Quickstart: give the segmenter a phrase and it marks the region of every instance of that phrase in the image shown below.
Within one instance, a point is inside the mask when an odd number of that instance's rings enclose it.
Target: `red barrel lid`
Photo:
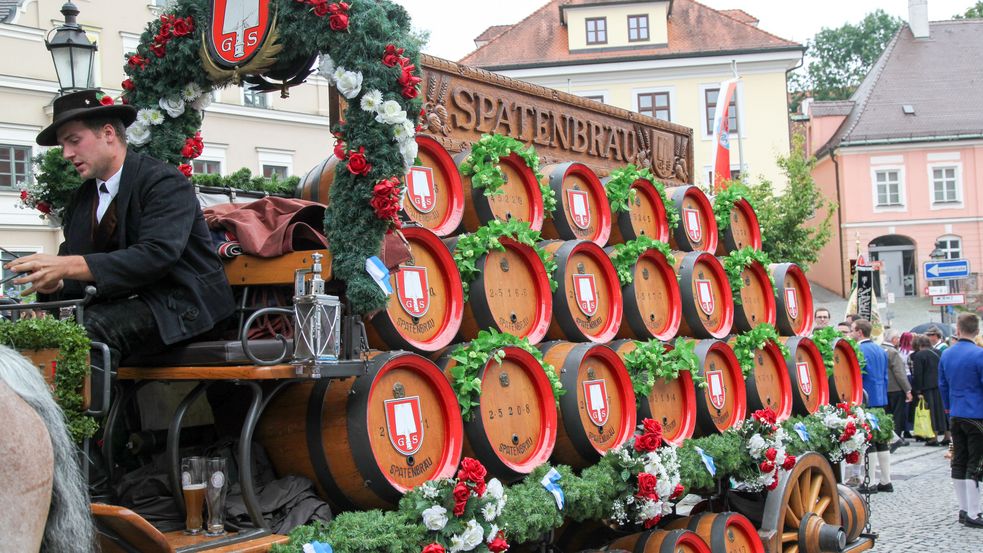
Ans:
[[[701,251],[716,252],[718,240],[718,230],[711,203],[705,193],[697,187],[691,185],[666,189],[669,194],[680,216],[679,223],[675,229],[671,229],[670,244],[675,249],[683,251]]]
[[[800,267],[793,263],[773,264],[770,268],[773,272],[775,283],[776,305],[776,326],[781,334],[788,335],[807,336],[811,334],[814,326],[813,298],[809,281]]]
[[[498,190],[500,192],[486,197],[484,188],[472,188],[470,177],[463,177],[462,181],[465,191],[466,200],[462,226],[467,232],[474,232],[481,226],[494,219],[506,221],[515,220],[528,222],[533,230],[539,231],[543,229],[544,209],[542,194],[535,174],[517,154],[513,153],[508,156],[500,158],[498,165],[505,177],[505,182]],[[453,158],[460,164],[467,156],[469,152],[463,152]]]
[[[801,415],[816,413],[821,405],[828,404],[829,398],[828,378],[824,362],[818,348],[810,338],[799,336],[786,337],[786,345],[789,350],[789,356],[786,360],[786,364],[793,390],[793,413]]]
[[[718,340],[699,340],[694,351],[702,360],[701,373],[707,384],[703,391],[702,397],[697,399],[697,420],[699,430],[704,434],[719,432],[731,428],[744,419],[747,407],[747,401],[743,374],[733,350],[725,343]]]
[[[432,231],[441,237],[450,235],[460,224],[463,215],[464,203],[464,192],[460,173],[453,159],[443,146],[433,138],[423,135],[417,135],[416,139],[419,149],[418,158],[421,164],[412,166],[405,176],[405,197],[402,204],[404,212],[409,219]]]
[[[733,296],[725,269],[717,258],[707,252],[696,251],[692,252],[676,252],[676,272],[679,277],[683,319],[680,328],[680,334],[700,338],[724,338],[730,333],[734,322],[734,311]]]
[[[662,253],[654,248],[641,253],[632,269],[633,281],[622,288],[624,310],[623,321],[617,337],[646,340],[652,338],[665,341],[675,337],[679,329],[682,316],[682,301],[679,283],[673,268]]]
[[[863,390],[862,375],[858,358],[851,344],[843,339],[836,339],[833,343],[833,375],[830,379],[830,402],[846,402],[852,404],[859,404],[863,402]]]
[[[757,261],[752,259],[741,273],[740,294],[740,303],[735,302],[735,315],[733,328],[734,332],[746,332],[763,323],[774,326],[776,321],[776,303],[774,290],[768,270]]]
[[[601,248],[592,242],[579,240],[562,242],[558,241],[541,242],[540,245],[553,254],[557,267],[553,277],[559,284],[553,295],[553,319],[547,336],[551,338],[606,343],[615,337],[622,322],[623,312],[623,302],[620,283],[611,260]]]
[[[580,240],[589,240],[602,247],[606,244],[611,232],[611,212],[604,188],[594,171],[584,164],[577,162],[569,162],[545,167],[543,171],[548,177],[550,186],[558,200],[558,208],[551,219],[545,220],[542,236],[547,239]]]

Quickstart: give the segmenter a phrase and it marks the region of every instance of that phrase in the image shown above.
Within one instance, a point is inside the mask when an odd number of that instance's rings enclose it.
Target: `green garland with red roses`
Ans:
[[[397,214],[403,185],[402,178],[417,156],[415,137],[422,104],[419,98],[419,42],[409,34],[410,24],[406,10],[388,0],[355,0],[348,2],[321,0],[270,0],[276,33],[270,33],[272,44],[282,46],[268,72],[284,72],[302,65],[315,54],[321,55],[318,71],[344,95],[347,105],[342,121],[332,130],[337,142],[334,153],[340,159],[325,220],[325,231],[331,247],[334,273],[347,284],[346,294],[354,313],[367,313],[384,307],[386,298],[365,270],[365,259],[378,254],[383,235],[401,226]],[[212,90],[234,82],[232,72],[224,81],[214,82],[201,61],[202,34],[208,31],[208,0],[176,0],[143,32],[137,51],[127,58],[121,101],[137,107],[138,119],[126,132],[132,148],[177,166],[185,175],[192,175],[191,161],[200,155],[204,143],[200,133],[203,111],[210,102]]]

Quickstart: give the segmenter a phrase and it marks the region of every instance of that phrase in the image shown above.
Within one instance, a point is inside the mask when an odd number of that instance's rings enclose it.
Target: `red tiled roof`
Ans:
[[[512,25],[494,25],[489,27],[473,40],[476,42],[490,41],[497,37],[512,27]]]
[[[749,51],[802,49],[800,44],[783,39],[692,0],[674,0],[668,24],[668,46],[644,46],[628,49],[592,49],[588,51],[571,53],[568,49],[568,29],[560,23],[559,8],[571,0],[552,0],[486,44],[461,59],[460,63],[488,69],[514,68],[528,66],[560,65],[601,62],[607,60],[617,61],[730,53]]]
[[[725,10],[718,10],[722,13],[734,19],[746,24],[754,26],[759,23],[759,19],[758,19],[741,9],[729,9]]]

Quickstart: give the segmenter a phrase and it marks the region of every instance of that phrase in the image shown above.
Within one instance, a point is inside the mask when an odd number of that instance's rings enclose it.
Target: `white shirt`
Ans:
[[[122,164],[120,168],[109,180],[104,181],[100,179],[96,179],[97,189],[99,193],[99,201],[96,213],[97,222],[101,222],[101,220],[108,209],[109,205],[118,193],[121,178]]]

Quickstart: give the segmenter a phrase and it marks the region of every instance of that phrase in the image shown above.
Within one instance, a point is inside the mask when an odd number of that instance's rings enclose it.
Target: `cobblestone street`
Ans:
[[[925,447],[921,442],[910,441],[912,446],[900,448],[892,457],[892,476],[895,492],[871,495],[872,531],[879,534],[875,551],[879,553],[983,553],[983,529],[971,529],[958,524],[956,501],[950,481],[948,460],[943,458],[945,447]]]

